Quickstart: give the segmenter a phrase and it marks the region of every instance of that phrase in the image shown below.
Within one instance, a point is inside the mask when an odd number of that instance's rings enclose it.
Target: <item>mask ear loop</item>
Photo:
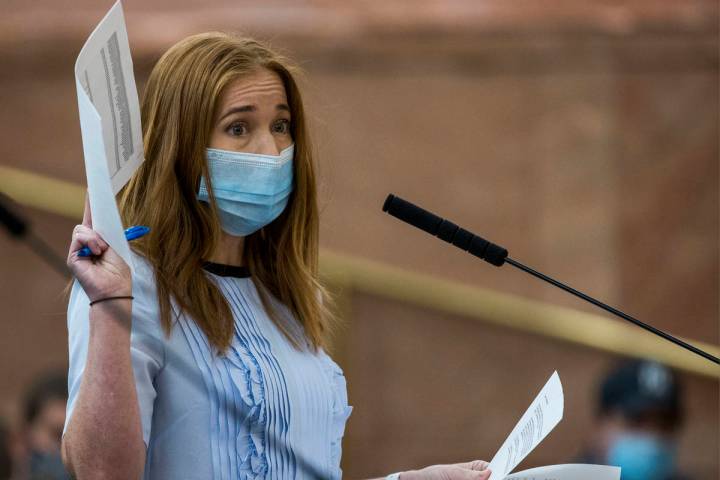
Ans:
[[[215,226],[220,232],[222,228],[219,217],[219,210],[215,198],[214,189],[212,183],[209,164],[207,159],[207,155],[205,155],[204,160],[201,167],[200,176],[196,193],[197,194],[204,178],[206,188],[208,195],[208,201],[206,202],[201,201],[201,203],[206,203],[212,214],[212,216],[215,220]]]

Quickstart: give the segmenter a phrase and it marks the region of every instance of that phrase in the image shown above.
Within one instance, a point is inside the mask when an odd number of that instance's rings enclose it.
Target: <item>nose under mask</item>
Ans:
[[[277,156],[237,152],[210,148],[206,150],[209,172],[216,204],[218,208],[221,227],[226,233],[236,236],[248,236],[274,221],[286,208],[289,197],[293,190],[294,168],[294,145],[290,145]],[[200,201],[210,202],[206,179],[202,176],[197,197]]]

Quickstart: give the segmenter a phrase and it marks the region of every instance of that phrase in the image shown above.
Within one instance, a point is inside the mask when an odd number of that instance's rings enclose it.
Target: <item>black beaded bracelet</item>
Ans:
[[[95,300],[90,302],[89,305],[91,306],[97,303],[109,300],[118,299],[129,299],[131,300],[135,298],[132,296],[110,296],[112,297],[107,297]]]

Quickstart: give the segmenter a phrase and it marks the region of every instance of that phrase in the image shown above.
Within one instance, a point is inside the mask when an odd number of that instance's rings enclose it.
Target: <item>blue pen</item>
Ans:
[[[131,241],[141,237],[150,232],[150,228],[145,226],[132,226],[125,230],[124,234],[127,241]],[[78,257],[87,257],[92,256],[91,250],[86,246],[78,251]]]

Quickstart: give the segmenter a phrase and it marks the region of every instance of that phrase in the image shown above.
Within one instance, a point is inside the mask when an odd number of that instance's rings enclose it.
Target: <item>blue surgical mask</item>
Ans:
[[[288,199],[293,189],[293,168],[294,144],[282,151],[279,156],[245,153],[211,148],[207,149],[208,166],[221,226],[224,231],[233,236],[247,236],[269,224],[279,216],[287,206]],[[209,195],[205,178],[202,176],[197,199],[209,203]]]
[[[674,471],[676,451],[673,443],[650,434],[620,434],[612,443],[608,451],[608,464],[621,467],[621,480],[663,480],[670,477]]]

